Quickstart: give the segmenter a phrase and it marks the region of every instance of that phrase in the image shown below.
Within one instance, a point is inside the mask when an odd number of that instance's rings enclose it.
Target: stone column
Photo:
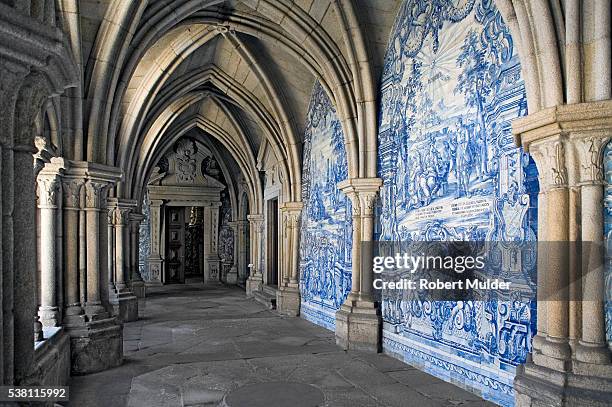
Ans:
[[[56,241],[57,213],[60,205],[61,193],[60,175],[61,171],[46,166],[39,174],[37,179],[38,193],[38,207],[40,211],[40,260],[40,303],[38,314],[42,325],[49,327],[58,326],[60,321],[57,290],[57,264]]]
[[[115,210],[111,205],[107,209],[107,257],[108,279],[108,291],[110,296],[115,292],[116,288],[115,281],[116,283],[115,260],[114,262],[115,254],[115,228],[114,224]]]
[[[605,341],[603,289],[605,285],[603,269],[603,196],[602,151],[612,131],[612,101],[557,106],[545,109],[513,122],[513,131],[519,144],[533,156],[538,168],[540,185],[538,220],[538,302],[538,333],[533,342],[532,354],[525,364],[518,367],[514,383],[517,407],[542,405],[567,406],[592,406],[609,404],[612,381],[612,367],[609,350]],[[583,245],[570,246],[574,241]]]
[[[222,203],[218,202],[214,202],[209,206],[204,207],[203,231],[204,237],[204,256],[205,260],[204,273],[204,283],[215,282],[220,282],[221,266],[221,260],[218,253],[219,227],[219,209]]]
[[[121,173],[117,168],[81,161],[70,161],[64,178],[65,218],[65,244],[66,262],[65,267],[67,308],[65,321],[66,331],[70,337],[72,373],[83,374],[100,371],[121,364],[123,355],[122,328],[115,318],[109,315],[110,307],[106,286],[109,280],[107,274],[107,254],[108,244],[106,199],[108,190],[112,184],[120,179]],[[86,309],[84,316],[78,304]],[[75,271],[78,269],[78,279]],[[77,212],[80,203],[81,208]]]
[[[247,258],[247,238],[246,233],[248,225],[248,221],[244,220],[236,221],[236,228],[237,232],[235,240],[235,247],[237,255],[237,260],[238,282],[244,284],[247,278],[246,274],[248,269]]]
[[[85,306],[87,299],[87,249],[86,216],[87,218],[85,207],[85,188],[82,188],[81,195],[81,208],[79,211],[79,280],[79,297],[82,307]]]
[[[108,231],[114,230],[114,256],[109,256],[109,260],[114,264],[113,268],[109,264],[109,270],[114,270],[114,291],[110,291],[110,301],[114,314],[120,320],[124,322],[134,321],[138,319],[138,301],[128,285],[129,281],[129,238],[128,234],[129,218],[132,209],[135,205],[135,202],[130,200],[112,198],[107,201],[113,215],[108,217],[114,227]],[[112,237],[109,233],[109,243]]]
[[[140,226],[141,222],[144,220],[144,216],[139,213],[132,212],[130,215],[130,251],[129,249],[130,257],[130,283],[132,291],[137,298],[144,298],[146,294],[146,288],[139,269]]]
[[[231,228],[233,235],[233,262],[231,268],[226,277],[226,284],[236,284],[238,281],[238,257],[239,253],[238,246],[238,233],[239,227],[237,221],[233,221],[228,224]]]
[[[545,223],[547,243],[540,245],[541,251],[538,256],[545,256],[545,262],[538,262],[538,266],[545,266],[537,273],[543,273],[547,286],[541,299],[546,301],[546,338],[540,345],[541,362],[559,369],[563,370],[566,363],[571,357],[571,350],[569,344],[569,203],[568,174],[566,165],[566,148],[564,142],[558,137],[552,137],[545,140],[534,142],[529,148],[538,168],[550,168],[550,174],[541,174],[540,179],[540,189],[546,193]],[[540,358],[540,353],[535,357]]]
[[[81,192],[84,181],[83,179],[65,177],[62,182],[63,201],[64,251],[64,289],[65,305],[64,325],[83,325],[85,320],[81,303],[79,284],[79,216],[81,200]]]
[[[352,269],[352,281],[351,290],[345,302],[336,314],[336,343],[348,349],[376,352],[380,350],[381,344],[379,335],[381,320],[372,297],[372,249],[371,242],[373,238],[373,214],[374,204],[379,190],[382,184],[382,180],[378,178],[358,178],[346,180],[338,184],[338,188],[351,199],[353,214]]]
[[[303,205],[299,202],[294,210],[290,213],[289,217],[291,232],[291,247],[289,252],[291,257],[290,268],[289,287],[298,288],[299,280],[299,253],[300,237],[301,217],[301,213]]]
[[[281,229],[280,240],[281,250],[284,255],[282,256],[281,277],[279,285],[280,288],[287,287],[289,283],[291,271],[290,272],[291,266],[291,229],[289,219],[288,211],[285,205],[280,207],[281,217]]]
[[[583,133],[575,133],[570,136],[570,140],[575,147],[578,162],[580,163],[578,180],[581,192],[581,207],[582,257],[582,300],[581,337],[576,348],[575,356],[578,361],[590,364],[605,365],[610,363],[610,351],[607,346],[606,340],[605,313],[604,306],[605,302],[604,255],[603,235],[604,223],[602,205],[604,199],[602,157],[604,148],[610,139],[611,129],[607,132]]]
[[[161,247],[161,227],[162,215],[161,208],[163,204],[163,200],[150,200],[150,213],[151,247],[151,252],[148,259],[148,264],[149,270],[148,275],[150,280],[145,283],[148,285],[161,285],[162,283],[163,262],[160,251]]]
[[[281,314],[293,316],[298,316],[300,311],[299,271],[299,239],[301,212],[303,207],[302,202],[286,202],[281,209],[283,216],[285,243],[284,247],[285,251],[283,276],[286,281],[277,292],[277,309]]]
[[[106,244],[106,242],[100,242],[100,213],[105,202],[107,191],[109,186],[108,182],[104,181],[87,180],[85,184],[86,194],[86,201],[85,210],[86,214],[87,268],[87,300],[85,309],[88,316],[92,319],[101,319],[109,317],[102,303],[100,291],[100,261],[99,256],[101,244]]]
[[[252,296],[255,291],[261,291],[263,283],[262,266],[263,235],[264,229],[264,216],[261,214],[247,215],[250,224],[251,236],[251,272],[246,284],[246,293],[248,297]]]
[[[121,293],[129,291],[127,284],[128,278],[127,273],[126,238],[126,232],[130,210],[129,208],[117,207],[114,211],[115,243],[115,288],[118,293]]]

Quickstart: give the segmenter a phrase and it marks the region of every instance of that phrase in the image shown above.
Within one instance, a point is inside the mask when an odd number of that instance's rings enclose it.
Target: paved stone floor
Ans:
[[[388,356],[344,351],[335,345],[333,333],[299,318],[281,317],[244,296],[244,292],[237,288],[221,287],[205,287],[197,282],[184,285],[172,285],[149,290],[147,299],[140,302],[140,320],[124,325],[124,345],[125,361],[122,366],[100,373],[71,378],[69,407],[93,407],[222,406],[223,394],[251,384],[267,382],[290,382],[293,388],[300,389],[299,383],[315,386],[312,390],[323,394],[326,406],[336,407],[349,406],[491,406],[472,394],[417,370]],[[253,399],[243,407],[264,405]],[[304,403],[292,403],[290,407],[311,405]],[[269,406],[284,406],[280,401]]]

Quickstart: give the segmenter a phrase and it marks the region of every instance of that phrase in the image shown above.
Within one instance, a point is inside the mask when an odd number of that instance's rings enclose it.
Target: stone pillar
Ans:
[[[286,202],[281,209],[283,219],[284,253],[283,269],[282,273],[284,281],[277,292],[277,309],[279,313],[292,316],[298,316],[300,311],[299,270],[299,238],[301,214],[303,206],[302,202]]]
[[[109,185],[107,181],[100,181],[88,180],[85,185],[86,191],[86,203],[85,210],[86,214],[87,244],[87,300],[85,310],[90,319],[101,319],[108,318],[108,314],[102,304],[100,290],[100,262],[99,255],[102,242],[99,241],[100,231],[100,213],[103,207]]]
[[[82,161],[70,161],[64,182],[65,194],[69,204],[65,211],[67,215],[65,220],[66,254],[67,263],[65,270],[74,270],[77,258],[80,284],[76,284],[75,275],[68,271],[66,298],[71,298],[67,304],[72,311],[66,315],[66,331],[70,336],[72,371],[76,375],[96,372],[121,364],[123,352],[122,330],[116,319],[109,315],[110,306],[106,289],[109,278],[106,274],[108,241],[106,203],[107,191],[112,184],[120,179],[121,173],[115,168]],[[79,307],[71,305],[75,295],[75,286],[80,290],[76,296],[85,308],[85,315],[80,314]],[[82,207],[76,216],[79,199]],[[79,254],[74,253],[76,247]]]
[[[3,249],[6,256],[12,258],[12,268],[3,267],[3,284],[9,285],[11,292],[3,290],[3,299],[8,305],[4,310],[3,326],[11,336],[3,336],[3,345],[12,346],[14,360],[4,360],[9,363],[14,362],[14,370],[10,373],[6,372],[6,377],[14,373],[14,380],[18,383],[26,379],[30,373],[34,355],[33,351],[34,323],[37,312],[35,299],[37,262],[35,216],[36,212],[35,191],[36,182],[33,170],[33,146],[21,144],[13,146],[8,158],[12,155],[13,168],[10,177],[12,189],[12,212],[5,212],[3,221],[11,235],[3,236]],[[10,191],[4,181],[1,186],[4,196],[10,198]],[[10,248],[12,252],[4,251]],[[3,156],[3,160],[8,157]]]
[[[513,131],[518,142],[534,157],[539,173],[540,188],[538,218],[539,241],[537,270],[538,276],[537,322],[538,333],[533,342],[532,354],[525,364],[518,367],[514,383],[517,406],[601,406],[609,404],[612,386],[612,365],[609,350],[605,342],[603,289],[605,285],[603,273],[603,194],[602,151],[612,131],[612,101],[557,106],[545,109],[513,122]],[[574,240],[578,246],[569,246]]]
[[[145,283],[150,286],[162,285],[163,261],[160,251],[161,247],[161,231],[162,213],[161,209],[163,204],[163,200],[150,200],[150,213],[151,247],[151,251],[147,262],[149,269],[148,275],[150,280]]]
[[[115,257],[115,224],[114,226],[115,209],[110,205],[107,209],[107,258],[108,280],[108,290],[109,296],[113,294],[116,288],[115,284],[116,280],[115,263],[114,259]]]
[[[233,262],[231,268],[226,277],[226,283],[234,285],[238,282],[238,257],[239,253],[238,244],[238,233],[239,227],[237,221],[233,221],[228,224],[231,228],[233,235],[233,244],[234,242],[233,251]]]
[[[251,264],[249,265],[251,270],[250,275],[246,282],[246,293],[247,297],[251,297],[255,291],[260,291],[263,285],[262,262],[263,239],[264,225],[264,216],[261,214],[247,215],[250,224],[251,244]]]
[[[40,285],[39,289],[40,295],[40,303],[38,314],[43,326],[51,327],[58,326],[60,321],[57,287],[57,267],[56,238],[57,218],[61,200],[61,188],[60,177],[63,170],[55,167],[51,164],[47,164],[39,174],[37,179],[38,191],[38,207],[40,211]]]
[[[79,273],[79,297],[82,307],[86,306],[87,296],[87,249],[86,226],[85,196],[85,189],[83,186],[81,193],[81,208],[79,211]]]
[[[237,228],[237,232],[235,240],[235,246],[237,254],[237,260],[238,282],[242,284],[245,284],[247,277],[248,264],[247,259],[247,235],[248,221],[244,220],[236,221]]]
[[[65,301],[64,324],[69,326],[74,325],[82,325],[86,322],[81,304],[79,281],[79,215],[81,203],[81,191],[85,180],[77,178],[64,177],[62,181],[63,202],[64,252],[64,295]]]
[[[137,298],[145,298],[146,292],[146,288],[139,269],[140,225],[144,218],[143,214],[132,212],[129,219],[130,225],[130,248],[129,252],[130,256],[130,285],[132,291]]]
[[[345,348],[349,349],[378,352],[381,347],[380,329],[381,323],[381,318],[372,297],[372,249],[371,242],[373,238],[373,215],[374,205],[382,180],[375,178],[359,178],[357,179],[349,179],[338,184],[338,188],[351,199],[353,214],[352,269],[352,281],[351,290],[345,302],[336,314],[336,343]]]
[[[205,261],[204,268],[204,283],[216,283],[220,282],[221,268],[221,260],[218,253],[219,227],[219,209],[222,203],[218,202],[214,202],[209,206],[204,207],[203,221],[204,247],[204,257]]]
[[[605,302],[604,255],[603,235],[604,223],[602,206],[604,199],[602,158],[604,149],[612,134],[612,127],[606,132],[578,132],[570,135],[570,140],[575,148],[577,160],[580,164],[578,178],[581,194],[581,237],[583,244],[582,251],[582,294],[581,337],[576,348],[575,359],[586,364],[605,365],[611,363],[610,354],[606,341],[605,313],[604,306]]]
[[[114,291],[110,291],[110,302],[112,306],[114,315],[120,320],[124,322],[134,321],[138,319],[138,301],[128,285],[129,281],[129,238],[128,234],[129,218],[132,208],[136,205],[135,201],[113,198],[108,200],[108,204],[112,212],[112,217],[109,216],[109,220],[112,221],[113,229],[109,228],[109,232],[114,229],[114,256],[109,256],[109,260],[114,264],[113,268],[109,264],[109,270],[114,270]],[[112,237],[109,233],[109,243]]]

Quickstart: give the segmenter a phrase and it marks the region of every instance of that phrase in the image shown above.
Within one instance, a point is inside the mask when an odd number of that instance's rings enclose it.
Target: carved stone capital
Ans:
[[[264,216],[261,214],[256,214],[252,215],[248,215],[247,218],[249,221],[251,226],[256,233],[263,233],[264,229]]]
[[[114,211],[115,213],[115,208],[111,207],[108,207],[107,210],[107,225],[112,226],[114,225],[115,220],[115,216]]]
[[[553,137],[549,139],[542,140],[532,144],[530,148],[530,153],[536,163],[538,169],[539,177],[540,189],[544,191],[556,188],[567,187],[568,183],[568,176],[566,158],[566,149],[564,141],[559,137]]]
[[[85,184],[85,200],[86,208],[95,209],[101,209],[106,201],[106,197],[108,190],[110,186],[108,183],[109,182],[88,180]]]
[[[373,214],[378,193],[383,182],[380,178],[355,178],[351,179],[348,179],[339,183],[338,188],[351,200],[352,206],[353,216],[372,216]]]
[[[80,179],[62,179],[63,204],[64,208],[69,209],[79,209],[80,207],[81,190],[84,184],[84,180]]]
[[[61,185],[58,175],[40,175],[37,179],[38,193],[38,204],[39,208],[46,208],[55,209],[60,205]]]
[[[577,182],[580,184],[601,184],[604,178],[603,163],[603,152],[611,136],[600,134],[587,134],[585,135],[577,135],[570,137],[570,143],[573,144],[577,166]]]
[[[516,143],[532,155],[537,164],[541,186],[543,190],[565,185],[574,186],[587,183],[601,183],[603,178],[602,161],[603,150],[612,133],[612,100],[556,106],[544,109],[513,121],[512,125]]]
[[[119,207],[114,209],[114,224],[117,226],[126,226],[128,223],[129,219],[129,215],[132,209],[128,208]]]
[[[364,191],[359,193],[360,204],[362,212],[362,216],[373,216],[377,198],[378,198],[378,191]]]

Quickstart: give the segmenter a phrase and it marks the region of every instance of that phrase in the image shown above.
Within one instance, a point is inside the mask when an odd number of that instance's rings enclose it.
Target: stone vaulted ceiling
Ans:
[[[194,128],[199,128],[199,136],[214,138],[231,156],[250,189],[252,199],[261,194],[256,167],[256,156],[264,143],[271,148],[289,182],[286,187],[288,196],[300,198],[301,152],[308,103],[315,80],[319,79],[331,97],[346,128],[350,172],[366,171],[359,166],[367,149],[356,141],[361,130],[346,119],[358,116],[364,102],[376,103],[372,78],[379,77],[383,54],[366,50],[383,50],[399,4],[397,0],[362,0],[355,3],[325,0],[251,0],[247,1],[193,0],[162,0],[140,1],[108,0],[79,2],[81,38],[80,56],[83,68],[85,94],[88,101],[84,108],[84,132],[87,158],[123,168],[125,176],[118,193],[137,198],[162,151],[174,140]],[[365,58],[373,59],[370,72],[364,73],[354,67]]]

